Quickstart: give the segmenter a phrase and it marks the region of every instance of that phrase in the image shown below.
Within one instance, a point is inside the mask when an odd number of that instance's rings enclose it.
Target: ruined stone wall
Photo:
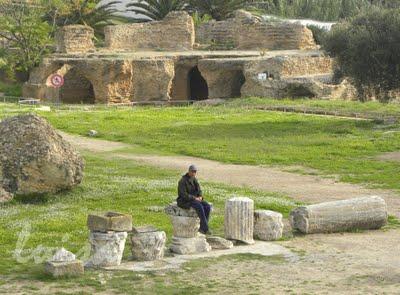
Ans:
[[[195,36],[193,20],[191,16],[185,12],[179,11],[175,11],[167,15],[162,21],[158,21],[110,26],[105,27],[105,46],[110,49],[119,50],[130,50],[134,49],[151,50],[192,50]]]
[[[90,27],[82,25],[69,25],[60,28],[56,35],[57,48],[57,52],[62,53],[82,53],[94,50],[95,49],[93,41],[94,35],[94,30]]]
[[[215,44],[222,45],[227,47],[232,46],[236,46],[235,36],[236,34],[236,30],[235,23],[234,19],[229,19],[225,21],[218,21],[212,20],[206,23],[199,25],[196,29],[196,43],[205,44]]]
[[[206,44],[214,43],[222,45],[232,43],[234,48],[244,50],[279,50],[302,49],[316,49],[316,45],[311,30],[300,24],[296,24],[281,22],[266,22],[246,11],[240,10],[235,13],[234,18],[219,22],[213,21],[202,24],[197,28],[196,35],[196,42]]]

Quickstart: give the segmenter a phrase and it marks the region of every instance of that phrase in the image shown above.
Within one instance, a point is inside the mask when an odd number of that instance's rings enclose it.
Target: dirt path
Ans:
[[[289,196],[297,200],[312,203],[316,203],[325,201],[345,199],[363,196],[378,195],[384,197],[388,205],[390,214],[395,215],[400,218],[400,195],[388,190],[380,190],[368,189],[358,185],[338,182],[333,179],[322,178],[317,176],[303,175],[279,170],[275,168],[246,165],[241,165],[227,164],[209,160],[194,157],[182,156],[170,156],[144,155],[118,152],[118,149],[126,148],[131,145],[121,143],[88,138],[62,133],[66,139],[79,148],[95,152],[113,152],[111,156],[141,162],[148,165],[176,170],[185,171],[190,164],[195,163],[199,168],[199,178],[204,180],[223,183],[235,186],[243,186],[258,190],[262,190],[281,193]]]

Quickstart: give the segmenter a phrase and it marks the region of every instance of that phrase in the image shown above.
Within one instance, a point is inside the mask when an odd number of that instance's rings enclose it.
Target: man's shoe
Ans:
[[[205,234],[205,235],[210,236],[214,235],[213,234],[211,230],[208,230]]]

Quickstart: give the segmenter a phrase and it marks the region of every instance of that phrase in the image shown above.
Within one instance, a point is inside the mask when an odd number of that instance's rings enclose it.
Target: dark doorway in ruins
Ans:
[[[241,89],[245,82],[245,77],[242,70],[239,71],[235,71],[233,75],[232,88],[232,96],[230,97],[234,98],[241,97]]]
[[[196,66],[189,72],[188,77],[188,81],[190,93],[190,100],[201,100],[208,99],[208,86],[206,81],[201,74],[197,66]]]
[[[64,76],[64,84],[60,90],[60,102],[68,104],[75,104],[79,103],[86,104],[95,104],[95,95],[92,83],[86,78],[78,72],[73,68]]]

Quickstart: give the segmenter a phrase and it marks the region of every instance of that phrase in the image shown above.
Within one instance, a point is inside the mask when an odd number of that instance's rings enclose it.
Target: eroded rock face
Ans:
[[[77,151],[55,131],[47,121],[35,115],[22,115],[9,118],[0,123],[0,166],[2,170],[2,185],[6,191],[13,193],[21,194],[52,193],[72,188],[81,183],[83,176],[84,161]]]

